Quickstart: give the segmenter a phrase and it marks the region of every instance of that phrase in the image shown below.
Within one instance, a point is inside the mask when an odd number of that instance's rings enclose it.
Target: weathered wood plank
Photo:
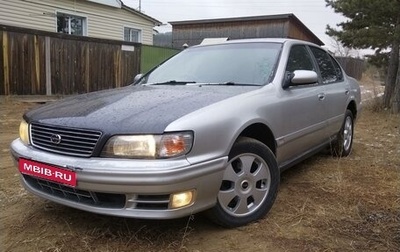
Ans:
[[[8,32],[3,32],[2,41],[3,48],[2,46],[3,54],[3,66],[4,84],[4,95],[9,95],[10,93],[10,88],[9,69],[9,57],[8,59],[9,51],[8,36]]]
[[[83,77],[84,75],[84,81],[86,93],[90,91],[90,55],[90,51],[88,43],[85,43],[83,47],[84,47],[84,55],[83,60],[84,58],[84,64],[85,64],[83,68],[84,70]]]
[[[46,36],[45,39],[45,67],[46,85],[46,95],[50,96],[51,95],[52,95],[51,76],[51,50],[50,37]]]

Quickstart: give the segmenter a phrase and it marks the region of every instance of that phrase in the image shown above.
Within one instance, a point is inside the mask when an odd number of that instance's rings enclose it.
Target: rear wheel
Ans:
[[[241,137],[234,145],[229,155],[229,162],[226,168],[217,198],[217,205],[208,211],[209,217],[216,223],[222,226],[229,227],[235,227],[245,225],[262,217],[271,209],[277,194],[280,176],[275,157],[269,148],[261,142],[254,139]]]
[[[339,133],[338,132],[337,140],[333,143],[332,150],[332,154],[335,156],[342,157],[347,156],[351,153],[353,141],[354,125],[354,118],[352,112],[349,110],[347,110],[345,115],[345,119],[341,129]]]

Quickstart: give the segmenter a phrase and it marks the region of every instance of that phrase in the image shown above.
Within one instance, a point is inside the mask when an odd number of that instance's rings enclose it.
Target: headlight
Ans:
[[[22,142],[27,145],[30,143],[29,138],[29,125],[26,121],[22,120],[19,127],[19,136]]]
[[[175,157],[187,154],[191,149],[193,141],[193,134],[190,132],[183,132],[179,133],[169,133],[161,135],[133,135],[115,136],[109,139],[102,151],[102,157],[115,157],[138,158],[143,158],[141,159],[149,158],[153,159],[158,158],[166,158]]]

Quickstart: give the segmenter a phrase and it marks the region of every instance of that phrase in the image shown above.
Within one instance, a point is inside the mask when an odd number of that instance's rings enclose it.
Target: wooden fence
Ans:
[[[365,63],[363,59],[362,59],[347,57],[335,57],[340,64],[348,75],[358,80],[360,80],[362,77],[363,71],[364,73]]]
[[[55,94],[66,95],[93,91],[124,86],[132,83],[134,76],[140,72],[141,44],[135,43],[67,35],[0,25],[0,95],[51,95]]]

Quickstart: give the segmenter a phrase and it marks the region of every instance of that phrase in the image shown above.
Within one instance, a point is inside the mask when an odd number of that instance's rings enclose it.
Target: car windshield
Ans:
[[[239,43],[237,44],[211,45],[212,46],[195,47],[187,49],[167,61],[146,75],[139,83],[144,84],[171,85],[202,84],[252,85],[263,85],[270,82],[276,67],[282,45],[278,43]]]

